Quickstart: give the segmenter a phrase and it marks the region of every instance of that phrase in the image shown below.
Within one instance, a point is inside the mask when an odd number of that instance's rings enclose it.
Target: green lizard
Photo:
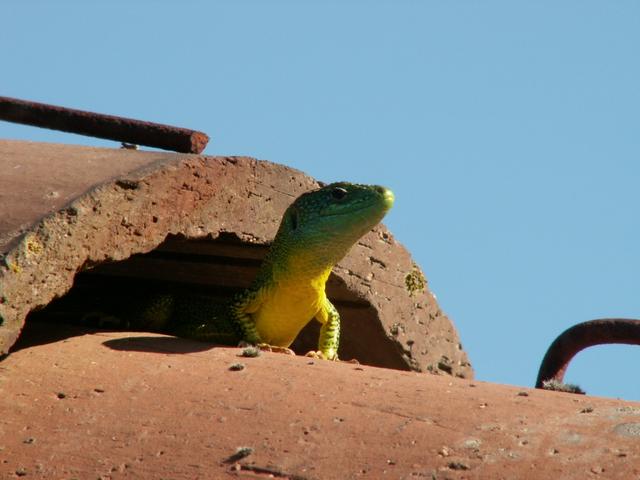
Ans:
[[[325,285],[333,266],[342,259],[357,241],[383,218],[395,201],[392,191],[383,187],[339,182],[300,195],[286,210],[275,238],[253,282],[249,288],[237,295],[227,304],[220,304],[202,295],[159,294],[137,304],[115,305],[115,316],[98,314],[109,323],[136,330],[157,331],[183,337],[231,345],[243,341],[266,349],[287,350],[304,326],[314,318],[322,324],[317,350],[309,355],[332,360],[337,359],[340,330],[340,318],[336,309],[326,296]]]

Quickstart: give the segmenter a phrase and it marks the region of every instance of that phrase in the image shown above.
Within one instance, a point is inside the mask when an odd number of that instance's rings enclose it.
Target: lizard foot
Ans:
[[[287,355],[291,355],[295,356],[296,355],[294,351],[287,347],[283,347],[270,345],[266,344],[258,344],[258,348],[261,350],[269,352],[286,354]]]
[[[238,345],[241,349],[249,346],[256,347],[260,350],[263,351],[276,353],[280,353],[288,355],[296,355],[294,351],[287,347],[275,346],[264,343],[253,344],[245,341],[241,341]]]
[[[339,360],[337,354],[336,354],[332,357],[330,357],[326,355],[321,351],[310,351],[305,354],[306,357],[323,360],[328,360],[337,361]]]
[[[305,356],[306,357],[317,359],[326,360],[326,358],[322,352],[320,351],[310,351],[306,353]]]

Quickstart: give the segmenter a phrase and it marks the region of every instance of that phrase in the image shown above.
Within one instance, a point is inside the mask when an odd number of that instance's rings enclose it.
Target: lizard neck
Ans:
[[[262,266],[260,277],[265,281],[278,285],[294,288],[298,285],[305,288],[311,287],[315,290],[324,290],[326,282],[331,272],[335,262],[320,253],[313,250],[294,252],[289,249],[279,249],[278,245],[274,244],[270,255]]]

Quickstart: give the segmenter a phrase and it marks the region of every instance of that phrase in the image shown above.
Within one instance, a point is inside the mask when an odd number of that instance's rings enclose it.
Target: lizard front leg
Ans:
[[[338,352],[340,332],[340,317],[338,312],[334,305],[325,297],[322,307],[315,317],[322,325],[318,343],[318,351],[313,351],[306,354],[315,358],[321,358],[329,360],[338,360]]]

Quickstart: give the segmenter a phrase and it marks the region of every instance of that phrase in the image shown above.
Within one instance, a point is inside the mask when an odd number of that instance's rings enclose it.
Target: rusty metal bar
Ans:
[[[593,320],[577,324],[566,330],[556,338],[547,351],[540,367],[536,383],[536,388],[543,388],[543,383],[547,381],[562,383],[569,364],[573,357],[582,350],[593,346],[607,344],[621,344],[640,345],[640,320],[615,318]]]
[[[0,97],[0,120],[29,125],[112,140],[131,144],[142,145],[185,153],[201,153],[207,145],[209,138],[205,133],[188,129],[127,118],[73,109],[41,103],[28,101],[7,97]]]

